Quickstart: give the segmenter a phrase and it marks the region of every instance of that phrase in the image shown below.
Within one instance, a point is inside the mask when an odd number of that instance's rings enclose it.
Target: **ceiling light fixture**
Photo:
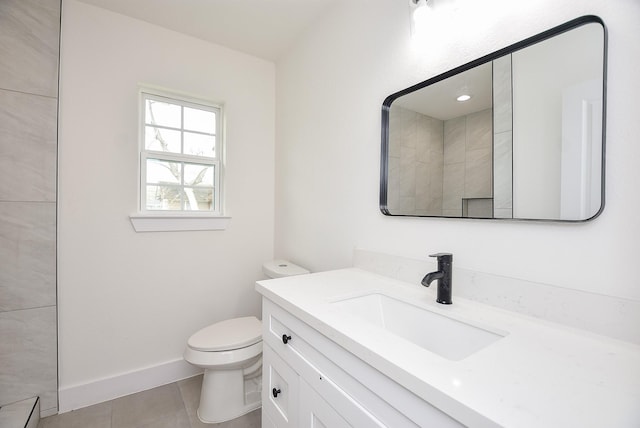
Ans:
[[[424,19],[424,18],[428,12],[427,3],[428,5],[428,0],[410,0],[413,2],[414,6],[412,16],[414,20],[420,20]]]
[[[411,30],[412,36],[422,31],[426,26],[426,24],[430,10],[428,6],[429,0],[409,0],[411,9]]]
[[[464,102],[470,100],[472,98],[471,95],[467,94],[462,94],[455,99],[460,102]]]

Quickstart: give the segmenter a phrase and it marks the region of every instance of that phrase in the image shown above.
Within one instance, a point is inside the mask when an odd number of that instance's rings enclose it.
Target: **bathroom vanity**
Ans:
[[[263,427],[270,427],[449,427],[496,427],[500,426],[535,427],[569,426],[592,427],[627,427],[640,426],[640,346],[615,340],[456,297],[452,306],[435,303],[435,290],[381,276],[358,268],[340,270],[258,282],[255,289],[263,295]]]

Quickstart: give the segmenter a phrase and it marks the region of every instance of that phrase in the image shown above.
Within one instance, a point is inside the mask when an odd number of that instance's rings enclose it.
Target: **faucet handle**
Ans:
[[[435,253],[437,254],[432,254],[428,256],[431,257],[436,257],[439,261],[441,260],[451,262],[452,260],[453,254],[451,253]]]

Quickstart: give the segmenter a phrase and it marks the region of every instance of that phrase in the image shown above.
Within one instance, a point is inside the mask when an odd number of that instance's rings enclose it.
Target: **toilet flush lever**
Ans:
[[[281,389],[277,388],[279,389],[273,388],[272,390],[272,394],[274,398],[277,398],[278,394],[282,393],[281,392]]]
[[[289,335],[283,334],[282,336],[282,340],[284,344],[286,344],[293,338]]]

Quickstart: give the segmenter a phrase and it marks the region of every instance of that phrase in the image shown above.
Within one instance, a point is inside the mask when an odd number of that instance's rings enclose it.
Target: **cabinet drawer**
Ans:
[[[299,348],[301,336],[297,323],[288,318],[286,314],[271,310],[271,305],[265,301],[263,309],[263,340],[274,348],[273,349],[282,354],[287,354],[289,350]]]
[[[294,428],[298,427],[297,419],[298,415],[299,378],[297,373],[290,367],[267,345],[263,347],[263,385],[262,398],[263,410],[267,415],[273,425],[281,428],[285,427]]]

